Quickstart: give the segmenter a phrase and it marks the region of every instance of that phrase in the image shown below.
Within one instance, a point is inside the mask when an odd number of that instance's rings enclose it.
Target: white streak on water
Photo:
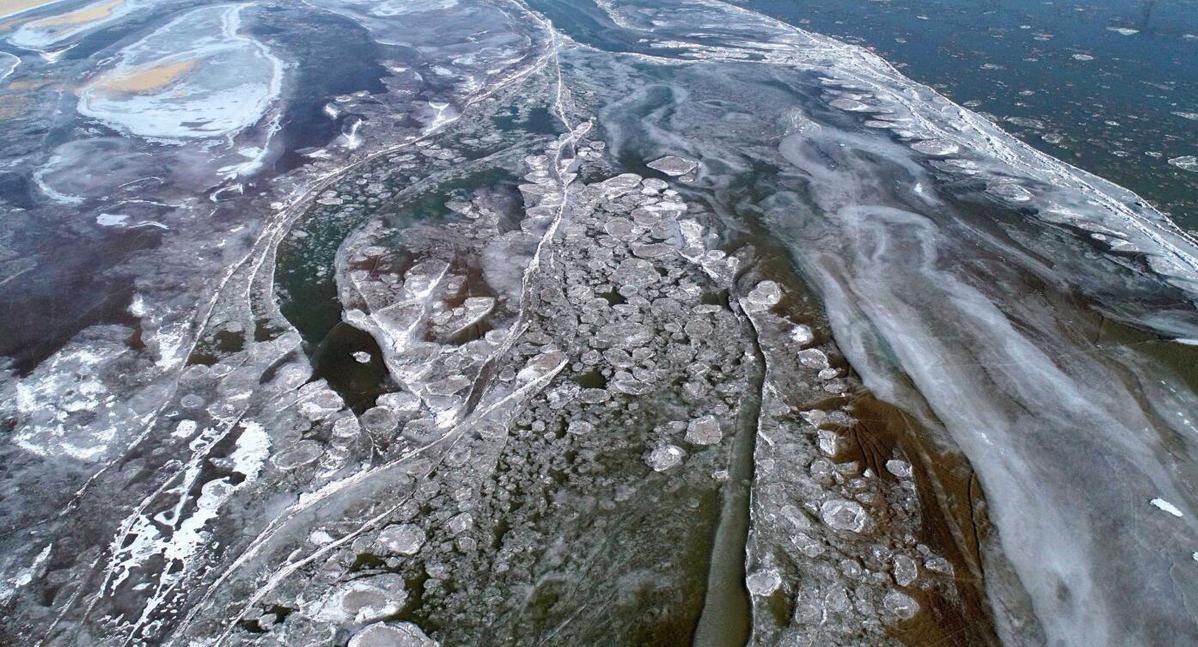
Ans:
[[[7,52],[0,51],[0,81],[2,81],[12,74],[17,68],[21,62],[20,58]]]

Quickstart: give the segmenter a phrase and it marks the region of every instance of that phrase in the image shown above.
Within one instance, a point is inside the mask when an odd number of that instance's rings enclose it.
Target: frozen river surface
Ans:
[[[21,0],[0,4],[0,297],[6,307],[0,325],[0,643],[63,645],[526,645],[530,644],[773,645],[1196,645],[1198,640],[1198,241],[1137,194],[1031,146],[863,49],[721,0],[511,0],[243,2]],[[1193,204],[1194,183],[1170,180],[1169,205]]]

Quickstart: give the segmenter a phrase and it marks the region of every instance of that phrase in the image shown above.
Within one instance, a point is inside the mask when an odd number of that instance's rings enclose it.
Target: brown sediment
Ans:
[[[0,0],[0,17],[7,17],[11,16],[46,5],[51,4],[57,0]]]
[[[141,67],[127,72],[110,72],[104,75],[91,86],[100,91],[110,93],[138,93],[147,92],[159,89],[168,85],[176,79],[194,69],[199,62],[194,59],[190,59]]]
[[[107,2],[91,5],[72,11],[32,21],[26,24],[26,26],[41,28],[63,27],[88,23],[102,20],[111,16],[116,9],[125,4],[125,0],[111,0]]]
[[[861,392],[848,408],[858,423],[846,432],[849,439],[848,448],[837,460],[857,460],[883,478],[893,478],[884,465],[895,447],[911,461],[919,498],[921,515],[920,540],[953,564],[955,590],[907,588],[903,590],[921,603],[921,612],[912,619],[893,627],[894,635],[908,645],[957,645],[964,646],[998,644],[985,594],[981,546],[991,526],[985,511],[985,501],[973,470],[966,459],[958,452],[938,446],[931,433],[904,411],[878,399],[869,392]]]
[[[869,469],[883,479],[895,479],[885,466],[896,448],[911,462],[918,495],[921,525],[916,539],[953,564],[952,580],[942,580],[929,588],[905,587],[900,590],[920,602],[920,612],[910,620],[889,627],[892,636],[911,647],[999,645],[985,590],[982,549],[991,530],[984,497],[969,461],[947,441],[947,436],[928,429],[906,411],[883,401],[862,387],[847,403],[837,396],[802,403],[801,409],[846,409],[857,422],[854,427],[840,430],[846,441],[835,459],[838,463],[858,461],[862,470]],[[747,242],[754,274],[774,280],[784,287],[781,302],[773,309],[791,320],[809,324],[816,336],[815,347],[834,345],[822,303],[793,266],[788,253],[768,234],[749,235]],[[889,518],[876,519],[885,534],[891,534]],[[833,360],[834,365],[854,371],[842,361]]]

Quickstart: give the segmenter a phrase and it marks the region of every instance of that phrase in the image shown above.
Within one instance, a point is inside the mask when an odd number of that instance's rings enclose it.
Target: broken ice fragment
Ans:
[[[661,472],[674,467],[682,463],[685,453],[681,448],[671,444],[667,444],[658,447],[649,453],[646,459],[646,463],[656,472]]]
[[[722,435],[718,421],[711,415],[707,415],[691,421],[688,426],[685,438],[687,442],[696,445],[712,445],[717,444],[722,440]]]
[[[571,421],[567,428],[567,433],[574,435],[585,435],[594,430],[594,426],[592,423],[583,421]]]
[[[1180,156],[1167,160],[1169,164],[1185,171],[1198,172],[1198,157],[1190,155],[1191,156]]]
[[[438,643],[432,640],[416,625],[408,622],[390,623],[380,622],[366,627],[354,635],[348,642],[348,647],[438,647]]]
[[[869,516],[861,505],[853,501],[841,499],[830,499],[822,504],[820,510],[821,519],[829,526],[835,529],[857,533],[863,532],[867,527],[869,520]]]
[[[801,365],[808,368],[820,370],[829,368],[830,364],[827,355],[822,351],[818,349],[808,349],[798,352],[797,357]]]
[[[829,457],[835,457],[840,451],[840,437],[838,433],[828,430],[819,430],[817,433],[817,443],[820,450]]]
[[[750,313],[763,312],[769,309],[781,301],[781,290],[777,283],[767,280],[760,283],[747,295],[742,305],[745,310]]]
[[[954,143],[942,140],[925,140],[911,144],[911,148],[919,152],[932,156],[945,156],[952,155],[960,151],[960,147]]]
[[[1176,517],[1180,518],[1184,516],[1182,511],[1170,502],[1160,498],[1154,498],[1150,500],[1150,504],[1163,511]]]
[[[807,325],[799,324],[794,327],[790,333],[790,338],[796,343],[801,346],[806,346],[814,341],[814,335],[811,328]]]
[[[748,576],[745,581],[746,587],[752,595],[759,596],[767,596],[772,594],[781,586],[782,582],[781,577],[777,569],[771,568],[769,569],[756,571]]]
[[[351,620],[356,623],[372,622],[397,613],[402,609],[408,597],[403,578],[397,574],[387,573],[382,575],[354,580],[337,589],[323,605],[315,617],[320,620],[335,622],[345,622]]]
[[[625,173],[606,180],[598,185],[606,194],[614,197],[625,194],[638,186],[642,180],[641,176],[631,173]]]
[[[400,524],[386,527],[379,534],[377,542],[383,548],[393,553],[410,556],[419,552],[426,540],[426,532],[418,526],[413,524]]]
[[[882,602],[885,609],[893,615],[903,620],[907,620],[913,618],[918,612],[920,607],[916,600],[904,593],[897,591],[889,591],[883,598]]]
[[[456,515],[450,519],[447,525],[451,533],[455,534],[459,534],[473,528],[473,518],[471,514],[467,512],[463,512]]]
[[[918,576],[918,564],[910,557],[902,554],[894,556],[894,565],[893,572],[896,583],[900,586],[907,587],[916,580]]]
[[[886,462],[885,469],[895,476],[901,478],[909,478],[912,474],[912,466],[905,461],[897,459],[891,459]]]
[[[394,430],[399,423],[393,411],[386,407],[380,406],[376,406],[364,412],[361,416],[360,420],[363,427],[372,432],[379,433],[388,433]]]
[[[691,172],[698,166],[698,162],[673,155],[669,155],[647,163],[648,167],[673,177],[681,176]]]
[[[302,440],[293,446],[280,452],[271,458],[271,462],[281,470],[291,470],[316,461],[323,452],[322,444],[312,440]]]

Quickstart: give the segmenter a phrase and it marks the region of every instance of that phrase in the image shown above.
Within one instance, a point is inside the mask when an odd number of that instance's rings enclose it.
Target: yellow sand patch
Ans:
[[[49,4],[55,0],[0,0],[0,16],[9,16]]]
[[[125,73],[109,73],[105,75],[94,85],[98,90],[114,93],[136,93],[152,91],[164,87],[180,76],[192,70],[198,62],[194,60],[186,60],[169,63],[165,63],[144,67]]]
[[[89,6],[59,15],[49,17],[27,23],[29,27],[42,28],[63,27],[88,23],[108,18],[116,9],[125,4],[125,0],[110,0],[110,1]]]

